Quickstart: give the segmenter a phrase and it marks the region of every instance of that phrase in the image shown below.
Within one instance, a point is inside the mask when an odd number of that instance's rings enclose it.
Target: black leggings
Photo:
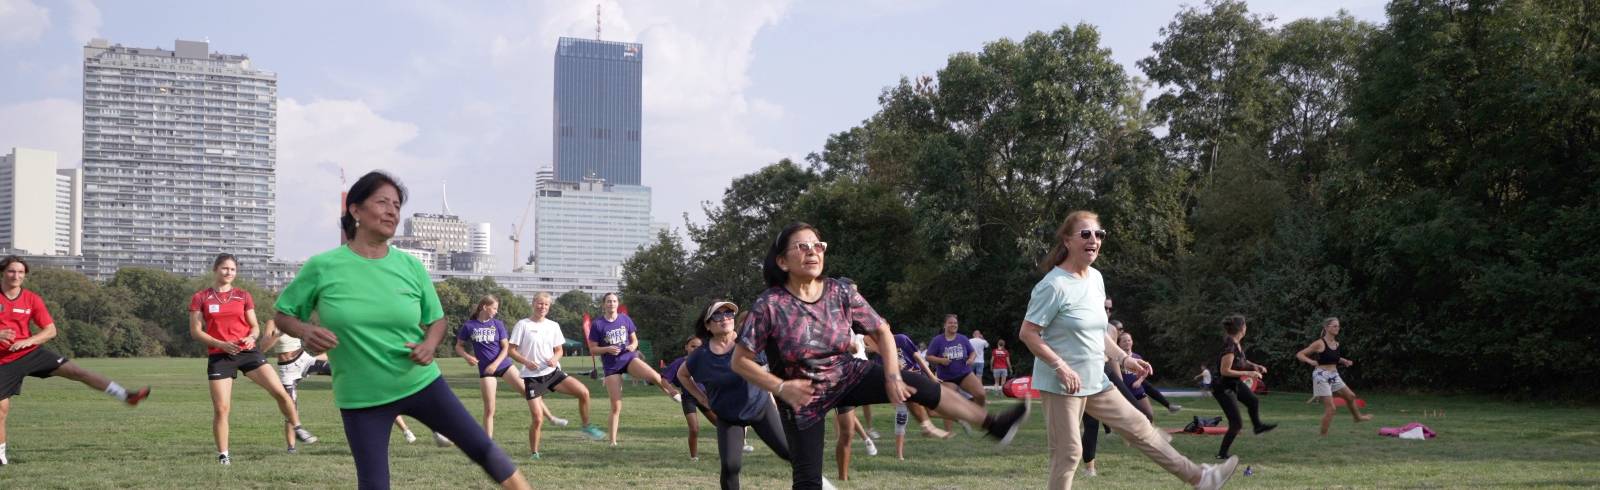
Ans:
[[[719,456],[721,464],[720,483],[723,490],[736,490],[740,488],[739,476],[742,468],[743,447],[745,443],[745,427],[752,427],[760,439],[780,458],[786,461],[791,460],[788,442],[784,434],[777,407],[769,397],[766,408],[756,420],[738,423],[731,423],[725,418],[719,418],[716,426]]]
[[[1262,425],[1259,412],[1259,400],[1251,391],[1249,387],[1245,385],[1237,378],[1229,378],[1225,377],[1213,385],[1212,395],[1218,402],[1227,419],[1228,427],[1218,454],[1222,456],[1228,455],[1232,443],[1242,427],[1242,422],[1239,411],[1234,399],[1236,397],[1238,402],[1244,404],[1248,411],[1253,429],[1260,429]],[[1229,392],[1233,392],[1233,396],[1229,396]]]
[[[1147,382],[1144,387],[1147,397],[1153,400],[1163,406],[1170,409],[1171,405],[1162,392],[1159,391],[1154,385]]]
[[[1082,461],[1085,463],[1094,462],[1097,450],[1098,436],[1102,426],[1099,422],[1085,411],[1081,420],[1081,433]],[[1105,366],[1105,373],[1107,377],[1117,389],[1121,395],[1137,408],[1131,391],[1124,382],[1120,373],[1108,362]],[[1109,426],[1105,426],[1105,430],[1108,435],[1111,431]]]
[[[359,489],[386,489],[390,487],[388,452],[391,429],[397,416],[407,414],[453,442],[471,459],[486,471],[495,482],[504,482],[518,470],[505,452],[493,442],[452,392],[441,376],[417,393],[387,404],[361,409],[340,409],[345,431],[356,466]]]
[[[826,425],[825,420],[819,420],[808,428],[799,429],[792,410],[785,404],[779,409],[783,428],[791,449],[792,481],[794,489],[821,489]],[[841,406],[858,406],[889,403],[889,397],[883,382],[884,371],[882,365],[872,364],[857,384],[847,389],[836,405]],[[923,374],[902,371],[902,377],[904,384],[916,390],[909,400],[935,411],[940,404],[941,390],[939,383]]]

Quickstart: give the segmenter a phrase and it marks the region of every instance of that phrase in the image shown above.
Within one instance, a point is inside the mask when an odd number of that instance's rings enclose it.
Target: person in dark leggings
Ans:
[[[693,399],[712,409],[715,419],[719,457],[721,463],[720,482],[723,490],[740,488],[739,478],[746,441],[746,428],[751,428],[778,457],[786,461],[790,460],[789,444],[784,435],[776,404],[771,395],[750,384],[731,370],[736,333],[733,320],[739,310],[732,302],[715,301],[701,314],[696,324],[696,337],[704,340],[704,344],[689,354],[683,368],[676,372],[675,377],[686,393],[685,400]]]
[[[732,369],[752,384],[772,393],[784,403],[779,410],[791,451],[793,487],[797,489],[823,488],[822,472],[827,412],[838,406],[915,402],[945,417],[955,418],[983,428],[1002,445],[1009,444],[1027,413],[1026,405],[1018,404],[997,416],[928,378],[913,376],[902,378],[892,330],[849,281],[823,276],[825,253],[828,247],[814,227],[800,222],[787,226],[772,242],[763,265],[763,275],[769,288],[757,297],[739,331]],[[883,365],[850,356],[851,331],[874,337],[883,357]],[[773,370],[770,374],[755,362],[756,352],[765,352]]]
[[[340,366],[332,378],[336,406],[340,409],[360,489],[382,489],[390,487],[388,449],[392,424],[398,414],[413,417],[452,441],[504,488],[531,488],[502,448],[496,445],[447,386],[433,357],[445,332],[444,312],[432,282],[420,260],[389,247],[406,193],[393,178],[381,172],[370,172],[357,181],[347,194],[341,224],[347,244],[312,257],[278,297],[276,323],[287,334],[302,339],[305,348],[329,354],[330,363]],[[319,323],[309,323],[314,312]]]
[[[1097,476],[1096,458],[1099,434],[1103,427],[1106,434],[1111,434],[1111,427],[1103,425],[1096,419],[1085,412],[1082,418],[1081,442],[1083,450],[1082,458],[1084,477],[1093,477]],[[1121,371],[1108,360],[1104,367],[1104,374],[1111,383],[1126,400],[1149,419],[1151,418],[1147,408],[1140,408]],[[1116,339],[1121,333],[1123,323],[1119,320],[1108,320],[1107,336],[1112,339]],[[1105,310],[1108,316],[1112,313],[1112,300],[1108,297],[1105,302]]]
[[[1278,424],[1262,423],[1259,412],[1259,400],[1243,382],[1241,378],[1254,378],[1258,382],[1267,371],[1265,367],[1247,360],[1240,343],[1247,331],[1246,319],[1243,315],[1235,314],[1224,318],[1222,323],[1225,334],[1222,352],[1218,361],[1219,380],[1212,385],[1212,395],[1218,402],[1228,421],[1228,427],[1217,456],[1218,460],[1229,458],[1231,445],[1243,426],[1237,404],[1242,403],[1248,409],[1254,434],[1262,434],[1274,429]]]

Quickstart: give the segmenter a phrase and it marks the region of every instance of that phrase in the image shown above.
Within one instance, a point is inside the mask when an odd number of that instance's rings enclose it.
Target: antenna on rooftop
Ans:
[[[596,5],[596,17],[595,36],[595,40],[599,41],[602,39],[601,34],[602,33],[601,26],[601,6],[598,2]]]

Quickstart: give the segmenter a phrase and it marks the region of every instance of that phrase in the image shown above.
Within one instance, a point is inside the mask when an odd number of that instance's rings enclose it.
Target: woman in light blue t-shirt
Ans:
[[[1176,452],[1163,432],[1157,429],[1114,388],[1103,367],[1108,359],[1127,372],[1149,374],[1151,365],[1125,354],[1108,335],[1104,283],[1099,271],[1090,266],[1099,254],[1106,235],[1095,213],[1075,210],[1058,229],[1050,254],[1041,265],[1049,270],[1033,290],[1018,337],[1035,354],[1032,387],[1040,391],[1045,409],[1051,461],[1048,488],[1071,488],[1073,477],[1082,455],[1080,427],[1085,413],[1118,430],[1133,445],[1170,473],[1200,489],[1220,489],[1236,469],[1236,457],[1217,465],[1198,465]]]

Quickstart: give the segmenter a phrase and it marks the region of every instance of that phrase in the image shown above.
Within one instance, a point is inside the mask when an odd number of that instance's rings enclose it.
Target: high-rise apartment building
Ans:
[[[471,237],[475,224],[463,220],[458,216],[447,214],[416,213],[405,221],[405,236],[418,239],[429,240],[436,244],[435,254],[444,255],[451,252],[471,250]]]
[[[620,277],[620,264],[651,239],[651,188],[642,186],[611,185],[596,178],[582,183],[539,181],[535,204],[535,229],[534,246],[536,270],[541,274],[570,274],[611,278]]]
[[[78,169],[58,169],[57,154],[51,151],[25,148],[13,148],[11,153],[0,157],[0,248],[40,255],[78,255],[76,247],[80,229],[75,219],[79,209],[74,205],[79,195]]]
[[[95,38],[83,50],[83,253],[114,264],[149,266],[191,276],[207,272],[214,255],[223,251],[237,255],[248,278],[250,268],[265,268],[275,251],[276,74],[256,68],[248,56],[210,52],[208,42],[176,41],[172,49],[126,47]]]
[[[644,54],[641,44],[562,37],[558,41],[555,60],[553,141],[555,180],[565,182],[582,182],[587,178],[600,178],[613,185],[641,185],[642,65]]]

